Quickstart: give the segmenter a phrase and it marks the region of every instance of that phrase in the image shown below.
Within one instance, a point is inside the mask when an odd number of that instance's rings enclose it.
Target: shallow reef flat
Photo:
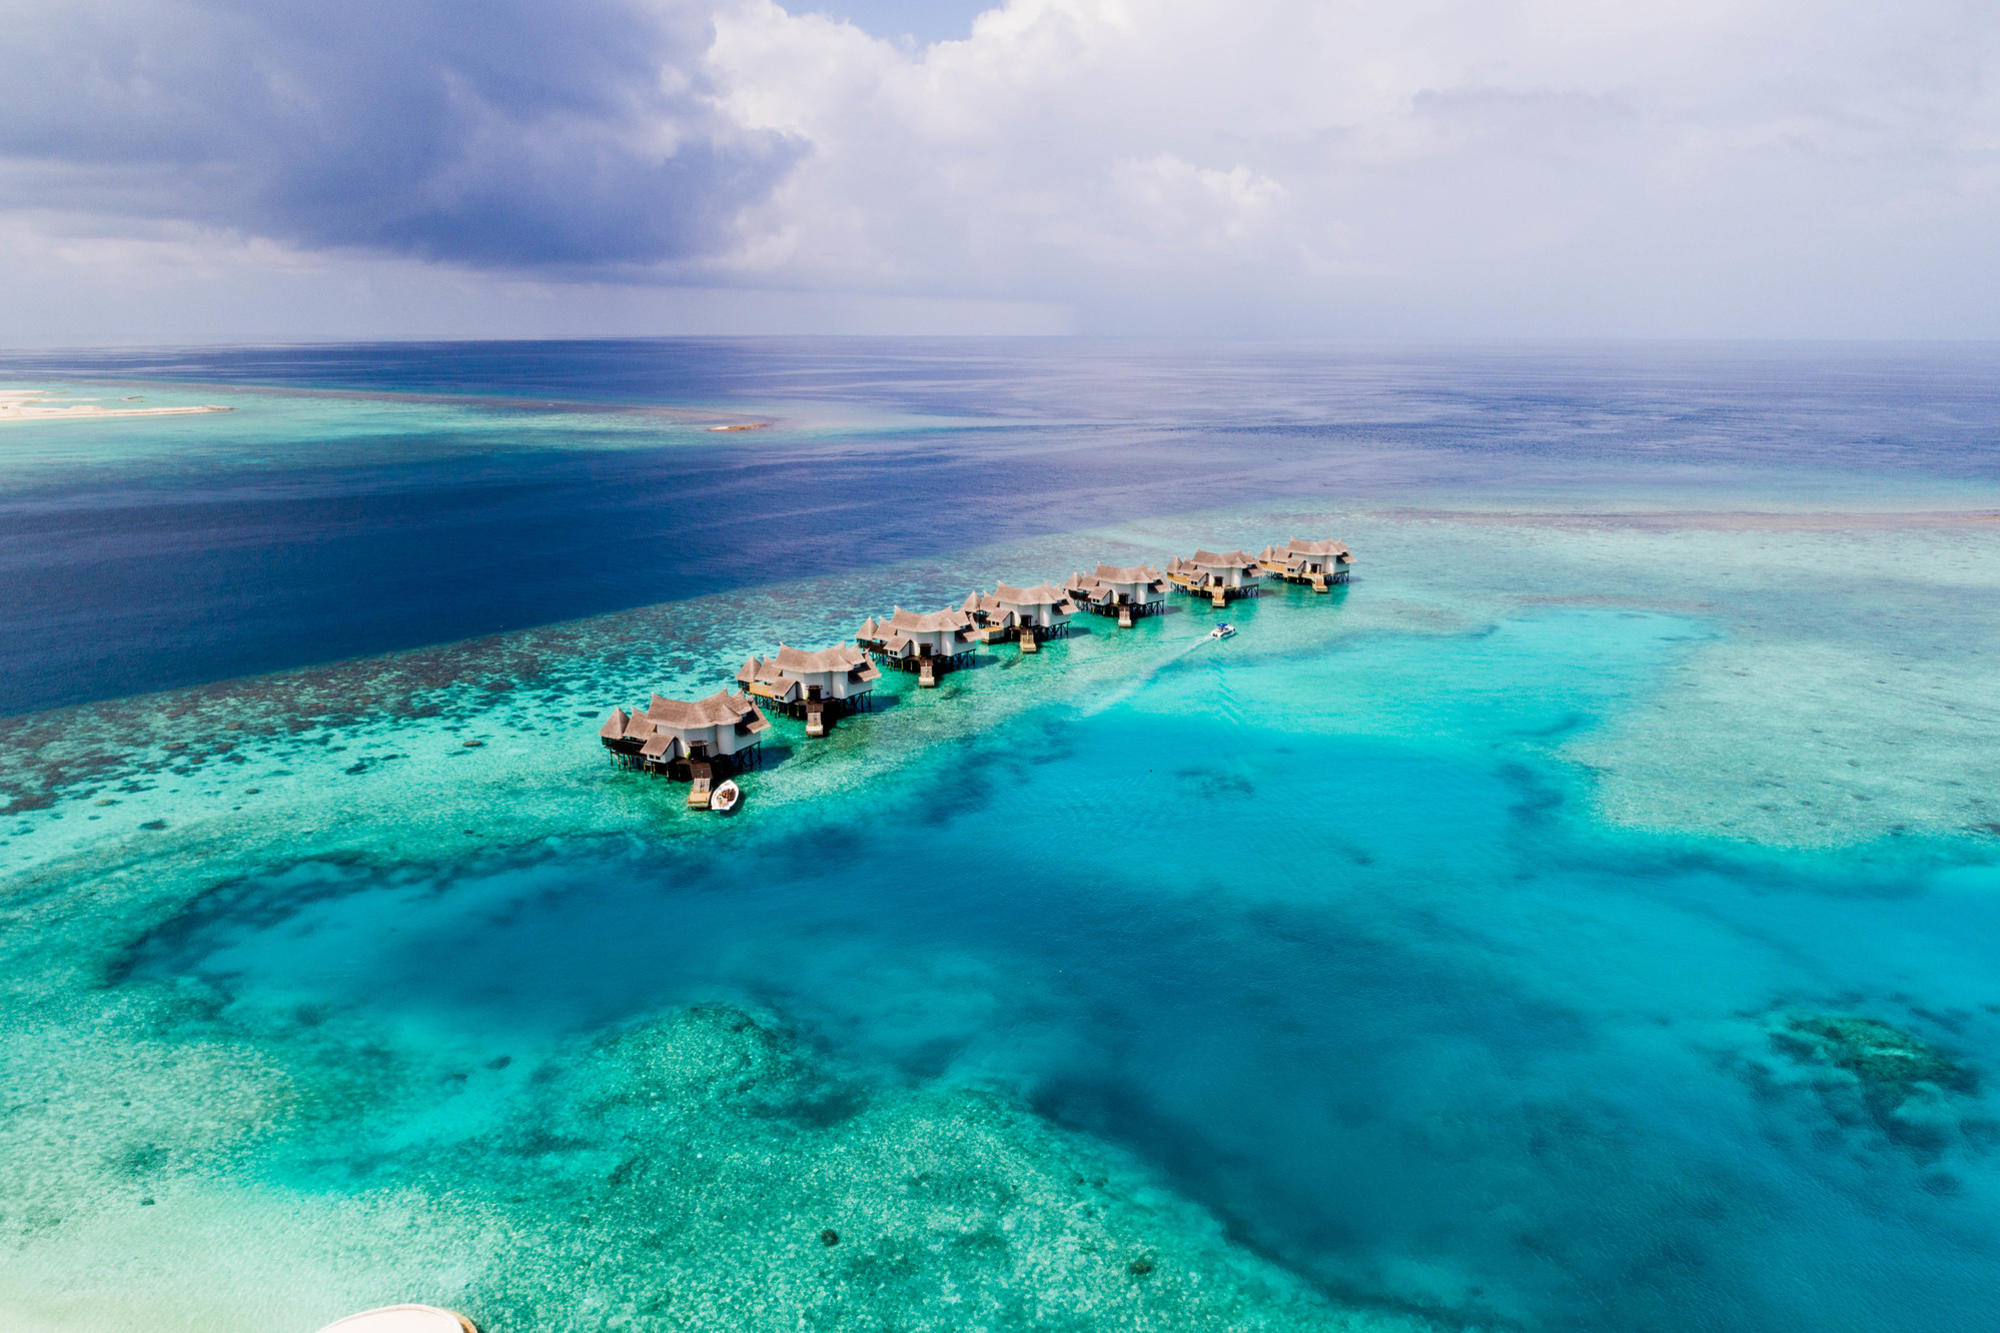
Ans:
[[[463,1307],[493,1333],[548,1329],[1778,1327],[1855,1309],[1880,1328],[1940,1326],[1987,1277],[2000,1193],[1987,1126],[2000,1020],[1985,950],[1999,936],[1981,747],[2000,738],[1976,661],[1996,564],[1926,519],[1717,524],[1283,506],[1145,520],[392,655],[0,720],[0,1051],[12,1100],[0,1124],[0,1310],[23,1329],[296,1327],[390,1298]],[[814,744],[781,718],[734,821],[688,813],[675,787],[611,768],[594,736],[611,704],[710,692],[751,652],[845,639],[864,614],[957,602],[971,587],[1242,539],[1330,532],[1363,554],[1361,581],[1325,597],[1289,587],[1229,609],[1239,636],[1213,644],[1204,605],[1120,631],[1093,617],[1031,659],[1001,648],[931,691],[891,674],[881,705]],[[1845,635],[1850,671],[1898,671],[1897,702],[1850,726],[1825,678]],[[1830,581],[1824,571],[1863,530],[1894,580]],[[1734,744],[1694,741],[1722,720]]]
[[[894,1309],[905,1327],[963,1327],[967,1313],[1010,1327],[1421,1327],[1419,1319],[1337,1304],[1225,1240],[1215,1223],[1112,1150],[1055,1129],[1001,1093],[844,1085],[756,1021],[698,1007],[598,1044],[545,1037],[522,1055],[462,1052],[463,1041],[299,1009],[258,1015],[215,987],[145,972],[146,951],[212,911],[238,924],[277,923],[330,888],[308,875],[295,901],[244,901],[241,889],[318,862],[392,877],[416,868],[458,878],[576,839],[662,840],[711,853],[758,836],[750,819],[724,828],[689,820],[665,786],[608,769],[593,734],[608,702],[703,679],[774,623],[840,636],[864,588],[851,579],[7,722],[6,1047],[11,1074],[36,1095],[0,1126],[15,1263],[2,1301],[31,1326],[70,1327],[141,1311],[160,1327],[245,1328],[326,1318],[343,1306],[424,1291],[468,1306],[491,1328],[742,1327],[867,1325]],[[1001,661],[842,725],[831,740],[749,779],[766,822],[863,788],[1064,692],[1086,693],[1163,650],[1145,634],[1054,645],[1038,664]],[[866,595],[915,595],[942,575],[926,567],[868,581]],[[424,1102],[439,1087],[475,1087],[482,1109],[435,1115]],[[690,1219],[675,1246],[660,1239],[660,1209]],[[354,1163],[354,1143],[404,1143]]]
[[[56,1097],[12,1111],[4,1127],[9,1264],[0,1291],[12,1327],[306,1328],[371,1301],[420,1297],[468,1310],[489,1330],[856,1328],[952,1329],[970,1327],[1422,1330],[1434,1326],[1416,1315],[1340,1307],[1278,1267],[1226,1242],[1210,1217],[1161,1189],[1124,1157],[1055,1129],[1003,1098],[973,1091],[885,1088],[840,1075],[790,1036],[740,1010],[707,1004],[675,1012],[574,1049],[485,1058],[430,1048],[427,1062],[329,1030],[290,1042],[289,1069],[198,1038],[188,1015],[153,1014],[152,1024],[183,1035],[140,1043],[114,1030],[53,1053],[67,1078],[9,1063]],[[423,1103],[449,1098],[448,1120]]]

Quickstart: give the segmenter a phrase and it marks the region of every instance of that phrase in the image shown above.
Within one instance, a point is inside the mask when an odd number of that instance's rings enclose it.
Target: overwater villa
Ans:
[[[980,626],[962,609],[947,608],[931,613],[915,613],[896,606],[890,618],[879,621],[871,617],[863,623],[856,636],[859,645],[880,655],[887,665],[918,674],[920,686],[934,686],[940,673],[967,663],[980,637]]]
[[[1078,605],[1097,614],[1116,617],[1120,627],[1129,628],[1136,617],[1162,613],[1169,584],[1163,571],[1149,566],[1115,567],[1100,562],[1093,575],[1073,574],[1063,588]]]
[[[600,738],[618,763],[630,768],[692,782],[688,803],[707,807],[712,779],[744,770],[761,758],[761,737],[771,724],[751,698],[724,690],[696,702],[653,696],[644,712],[616,708],[600,730]]]
[[[1331,584],[1348,582],[1352,566],[1352,553],[1343,543],[1332,540],[1309,542],[1293,538],[1281,546],[1267,546],[1257,562],[1263,572],[1296,583],[1305,584],[1322,593],[1328,592]]]
[[[782,644],[772,658],[750,657],[735,677],[749,696],[769,701],[790,715],[804,718],[808,737],[824,736],[834,717],[867,707],[876,681],[882,676],[867,652],[856,646],[841,644],[811,653]]]
[[[1261,571],[1257,560],[1241,550],[1221,554],[1199,549],[1194,556],[1186,559],[1174,558],[1164,572],[1171,583],[1195,595],[1208,596],[1215,607],[1223,607],[1230,600],[1244,596],[1254,596],[1258,589],[1257,580]]]
[[[1017,635],[1023,652],[1036,652],[1041,641],[1067,633],[1070,619],[1077,608],[1066,592],[1045,583],[1027,588],[1019,588],[1002,583],[991,594],[973,593],[963,606],[992,639],[994,629]]]
[[[881,663],[918,675],[920,686],[934,686],[945,671],[969,664],[978,643],[1016,636],[1024,653],[1037,652],[1042,641],[1068,632],[1071,617],[1079,608],[1116,618],[1122,627],[1164,610],[1167,591],[1174,587],[1210,599],[1218,609],[1237,597],[1256,595],[1263,574],[1307,584],[1322,592],[1348,579],[1353,557],[1345,545],[1333,540],[1310,542],[1293,538],[1254,557],[1240,550],[1173,558],[1163,570],[1144,565],[1118,567],[1100,563],[1090,576],[1074,572],[1062,587],[998,585],[992,593],[974,592],[959,606],[922,614],[896,607],[888,618],[865,620],[856,635],[857,648],[843,644],[809,652],[781,643],[772,658],[750,657],[734,677],[745,693],[722,691],[695,702],[653,696],[645,711],[614,710],[599,732],[603,743],[621,766],[692,782],[688,803],[709,809],[712,784],[759,761],[762,735],[771,725],[757,703],[761,700],[805,720],[808,736],[824,736],[836,717],[869,706]],[[714,809],[733,808],[740,794],[726,781],[717,791]],[[1214,638],[1235,633],[1230,626],[1218,626]]]

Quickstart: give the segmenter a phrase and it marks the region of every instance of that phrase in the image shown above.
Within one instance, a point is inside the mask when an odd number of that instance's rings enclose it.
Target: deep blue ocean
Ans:
[[[1424,349],[975,340],[739,340],[138,351],[0,359],[0,388],[216,414],[0,422],[0,1316],[7,1329],[309,1329],[359,1306],[422,1298],[465,1310],[485,1329],[1993,1329],[2000,1316],[2000,348],[1711,345]],[[1331,595],[1281,585],[1228,610],[1238,635],[1210,641],[1211,607],[1188,600],[1128,631],[1092,617],[1033,657],[998,645],[933,691],[890,672],[877,708],[816,739],[779,717],[735,819],[688,812],[679,789],[608,765],[595,733],[609,707],[720,689],[748,653],[847,641],[863,615],[956,604],[969,589],[1296,537],[1346,540],[1357,576]]]
[[[229,423],[224,467],[207,447],[37,471],[0,492],[0,715],[453,639],[1154,514],[1251,502],[1450,495],[1487,504],[1680,493],[1804,495],[1860,477],[2000,482],[2000,354],[1991,349],[1650,346],[1611,349],[1411,351],[1013,341],[743,340],[244,349],[0,359],[0,374],[29,382],[49,373],[416,398],[469,409],[440,423],[413,412],[378,424],[313,419],[324,398]],[[631,414],[664,404],[797,416],[805,428],[756,439],[697,433],[633,447]],[[126,428],[195,437],[224,429],[203,419]]]

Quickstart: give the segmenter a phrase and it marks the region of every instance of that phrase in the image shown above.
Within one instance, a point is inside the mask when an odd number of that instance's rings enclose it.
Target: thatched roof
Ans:
[[[761,715],[754,704],[747,696],[735,695],[723,690],[698,701],[683,701],[653,695],[645,716],[657,725],[686,730],[736,724],[754,717],[761,722]]]
[[[1344,556],[1351,555],[1349,548],[1343,543],[1336,540],[1328,540],[1313,542],[1293,538],[1288,541],[1280,553],[1307,556]]]
[[[1100,562],[1093,576],[1100,583],[1141,583],[1157,581],[1162,577],[1162,571],[1143,564],[1131,567],[1114,567]]]
[[[779,671],[792,674],[852,672],[870,664],[867,654],[853,646],[842,644],[811,652],[790,647],[781,643],[772,665]]]
[[[1068,600],[1063,592],[1044,583],[1030,588],[1017,588],[1003,583],[996,586],[993,600],[1004,605],[1017,606],[1055,605]]]
[[[962,610],[947,608],[931,613],[917,613],[908,611],[898,606],[883,627],[906,632],[931,632],[963,630],[970,627],[969,617]]]

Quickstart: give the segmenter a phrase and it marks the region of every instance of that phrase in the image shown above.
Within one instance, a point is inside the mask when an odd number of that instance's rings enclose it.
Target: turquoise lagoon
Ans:
[[[0,1079],[0,1314],[20,1329],[305,1329],[362,1305],[418,1298],[463,1308],[487,1329],[1444,1328],[1986,1328],[2000,1271],[2000,673],[1992,672],[2000,532],[1980,469],[1854,459],[1569,469],[1519,449],[1468,462],[1399,417],[1280,494],[1110,498],[1119,519],[1019,532],[964,519],[966,538],[455,642],[74,703],[0,720]],[[973,585],[1296,534],[1348,539],[1361,576],[1329,597],[1286,588],[1230,609],[1238,637],[1213,643],[1202,604],[1121,632],[1104,620],[1028,659],[1000,649],[930,692],[892,676],[883,706],[814,743],[784,719],[736,820],[689,815],[674,788],[609,767],[594,732],[609,704],[710,689],[753,650],[843,638],[865,612],[954,601]],[[1054,429],[1014,380],[1008,424],[979,426],[976,397],[881,402],[843,382],[681,394],[669,407],[794,422],[715,449],[864,452],[877,427],[918,473],[934,433]],[[610,439],[567,410],[370,397],[322,365],[326,385],[272,396],[319,425],[362,412],[434,441],[469,420],[462,464],[489,467],[509,449],[710,449],[618,414]],[[147,427],[91,464],[154,478],[168,433],[237,478],[297,428],[236,414],[241,450],[187,423]],[[1269,428],[1302,451],[1304,410]],[[1587,395],[1556,413],[1601,420]]]

